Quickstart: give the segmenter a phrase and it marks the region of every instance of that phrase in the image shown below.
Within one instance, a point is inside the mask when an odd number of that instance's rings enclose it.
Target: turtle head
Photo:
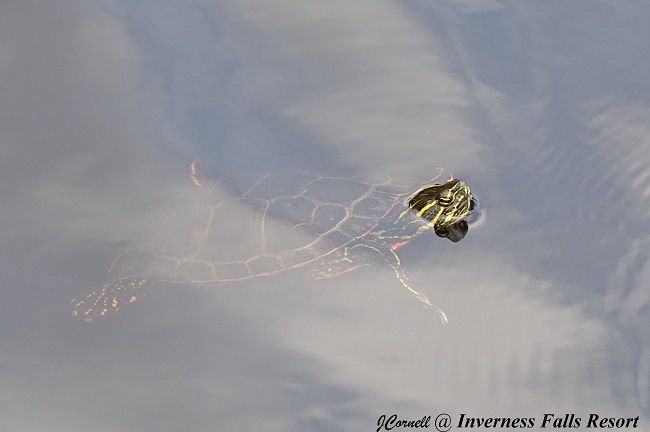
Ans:
[[[453,242],[455,237],[450,237],[444,234],[453,231],[453,226],[464,220],[474,209],[475,203],[470,189],[464,181],[457,179],[452,179],[443,184],[436,184],[424,188],[411,198],[409,202],[409,207],[419,216],[429,221],[428,226],[433,228],[436,233],[440,236],[450,238]]]

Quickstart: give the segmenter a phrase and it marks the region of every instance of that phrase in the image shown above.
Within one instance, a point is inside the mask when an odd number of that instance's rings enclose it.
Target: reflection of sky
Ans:
[[[107,0],[99,6],[81,2],[52,5],[15,2],[2,6],[0,31],[2,190],[0,280],[3,292],[0,373],[3,430],[369,430],[382,413],[414,418],[443,412],[490,416],[541,416],[544,412],[637,416],[645,428],[650,407],[650,348],[647,330],[650,274],[647,220],[650,212],[648,62],[646,54],[650,8],[640,3],[593,3],[588,10],[560,3],[538,6],[497,2],[369,2],[308,4],[303,2],[132,2]],[[188,165],[197,157],[206,184],[216,176],[249,169],[314,168],[337,174],[426,179],[435,167],[444,166],[478,190],[487,218],[459,244],[422,237],[399,252],[411,283],[445,309],[451,324],[441,328],[436,314],[424,309],[380,266],[332,280],[311,281],[298,272],[208,290],[162,286],[114,318],[87,324],[70,318],[68,301],[99,285],[113,257],[147,237],[142,228],[169,199],[193,192]]]

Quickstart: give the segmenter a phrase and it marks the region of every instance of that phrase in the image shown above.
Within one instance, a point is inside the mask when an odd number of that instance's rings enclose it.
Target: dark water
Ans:
[[[463,412],[468,417],[532,418],[537,429],[546,413],[575,415],[586,428],[589,416],[636,418],[640,430],[650,427],[649,240],[650,186],[648,52],[650,7],[642,3],[599,2],[584,8],[565,3],[457,2],[214,2],[107,2],[58,5],[9,3],[0,7],[0,24],[2,187],[0,280],[3,288],[0,375],[3,430],[283,430],[375,430],[382,414],[413,420],[448,412],[455,427]],[[103,285],[113,258],[149,240],[161,208],[196,193],[189,166],[195,159],[204,188],[221,178],[248,171],[313,169],[331,175],[424,181],[441,167],[466,181],[480,197],[485,216],[459,244],[425,235],[398,251],[409,282],[443,308],[450,321],[445,326],[406,291],[382,262],[335,279],[313,280],[301,270],[212,288],[161,284],[112,318],[87,322],[72,318],[69,301]],[[241,207],[230,222],[237,226],[255,217]]]

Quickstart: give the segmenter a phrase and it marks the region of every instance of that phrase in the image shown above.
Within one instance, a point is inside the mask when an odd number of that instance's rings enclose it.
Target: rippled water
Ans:
[[[18,3],[1,8],[0,64],[4,69],[0,113],[2,145],[2,332],[2,428],[9,430],[375,430],[382,415],[414,419],[448,413],[455,426],[461,416],[531,418],[539,428],[546,413],[575,415],[585,427],[591,414],[614,418],[639,416],[638,428],[650,427],[650,345],[647,328],[650,291],[648,219],[650,215],[650,102],[648,49],[650,8],[642,3],[598,2],[585,9],[572,4],[493,1],[325,2],[194,1],[134,2],[110,0],[61,5]],[[424,235],[398,251],[409,283],[443,308],[450,322],[445,326],[401,285],[383,261],[334,279],[315,280],[299,269],[269,277],[209,287],[160,283],[111,318],[86,322],[72,317],[70,302],[110,281],[109,268],[115,257],[148,242],[174,206],[196,203],[197,190],[244,171],[312,170],[329,175],[415,182],[432,178],[439,166],[465,180],[480,197],[484,216],[459,243]],[[238,201],[222,224],[226,235],[257,222],[250,209]],[[223,196],[238,196],[244,184],[224,182]],[[243,247],[235,234],[224,249]],[[176,236],[168,251],[188,245]]]

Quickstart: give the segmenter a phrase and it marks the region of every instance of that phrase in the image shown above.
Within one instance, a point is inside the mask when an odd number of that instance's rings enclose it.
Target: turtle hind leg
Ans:
[[[112,315],[123,307],[136,301],[144,295],[142,292],[146,285],[152,283],[143,277],[125,277],[105,284],[97,290],[80,299],[72,299],[73,310],[72,315],[88,321]]]
[[[436,304],[430,301],[428,297],[411,287],[408,282],[408,279],[401,267],[399,258],[395,251],[391,249],[389,249],[393,259],[389,259],[389,262],[401,284],[406,288],[419,300],[423,303],[425,307],[430,309],[432,308],[437,310],[442,324],[444,325],[448,324],[448,319],[446,314],[443,309]]]

